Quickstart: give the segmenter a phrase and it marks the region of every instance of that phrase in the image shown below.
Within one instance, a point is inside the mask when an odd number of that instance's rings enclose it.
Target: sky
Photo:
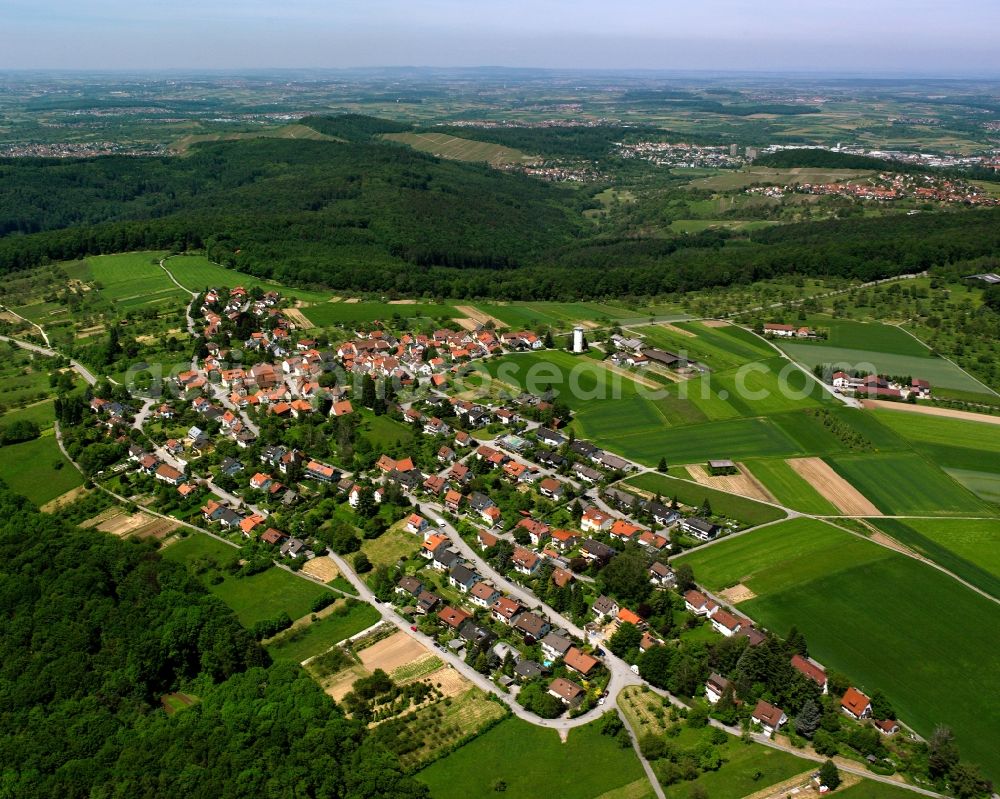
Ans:
[[[389,66],[504,66],[561,68],[711,70],[1000,75],[1000,0],[581,0],[59,0],[0,0],[0,69],[210,69],[331,68]]]

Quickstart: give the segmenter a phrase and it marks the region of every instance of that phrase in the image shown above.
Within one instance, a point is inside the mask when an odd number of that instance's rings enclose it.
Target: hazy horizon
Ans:
[[[111,0],[92,0],[85,9],[66,0],[8,0],[0,20],[0,70],[142,71],[238,71],[406,68],[509,68],[605,71],[648,71],[975,76],[1000,75],[1000,50],[995,43],[995,31],[1000,29],[1000,4],[984,0],[962,0],[949,4],[917,0],[841,0],[834,9],[788,0],[710,0],[696,7],[673,8],[661,2],[632,0],[612,6],[592,0],[536,2],[513,0],[502,5],[434,0],[418,5],[389,0],[331,5],[315,0],[295,0],[278,6],[256,0],[178,1],[168,6]]]

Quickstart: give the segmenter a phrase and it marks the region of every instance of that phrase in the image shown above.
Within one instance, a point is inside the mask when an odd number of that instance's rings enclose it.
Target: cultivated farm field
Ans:
[[[802,477],[783,459],[765,459],[745,462],[754,476],[772,493],[781,504],[802,512],[820,515],[836,515],[838,510]]]
[[[916,452],[891,452],[874,455],[841,455],[826,457],[826,462],[886,515],[993,515],[995,510]]]
[[[462,316],[453,306],[443,304],[423,303],[407,303],[393,304],[386,302],[340,302],[318,302],[301,309],[308,320],[316,327],[323,327],[339,324],[357,324],[379,320],[391,320],[395,314],[402,318],[453,319]]]
[[[939,724],[951,725],[965,757],[980,764],[992,776],[1000,772],[1000,754],[995,746],[995,730],[1000,728],[1000,705],[984,701],[979,686],[1000,681],[1000,661],[986,631],[1000,626],[1000,607],[935,569],[832,526],[813,520],[791,520],[682,556],[679,561],[691,563],[698,581],[714,592],[741,581],[758,595],[738,605],[741,611],[782,635],[794,624],[807,636],[811,653],[828,667],[848,673],[861,690],[883,689],[903,719],[926,737]]]

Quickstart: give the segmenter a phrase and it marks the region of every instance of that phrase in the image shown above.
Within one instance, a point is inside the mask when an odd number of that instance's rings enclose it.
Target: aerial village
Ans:
[[[463,661],[539,717],[580,716],[604,704],[614,674],[653,648],[696,664],[679,678],[644,674],[633,664],[627,676],[685,695],[702,694],[730,724],[740,716],[770,735],[809,702],[860,721],[876,715],[874,728],[887,737],[901,730],[893,711],[837,677],[834,689],[823,666],[807,657],[804,644],[784,641],[697,586],[689,569],[674,570],[669,557],[747,526],[712,512],[614,485],[624,475],[648,469],[563,431],[572,412],[553,395],[501,394],[477,403],[449,392],[462,365],[497,354],[545,349],[553,343],[529,331],[499,333],[486,328],[396,334],[376,324],[328,342],[298,337],[277,293],[236,289],[206,291],[191,322],[202,336],[198,355],[160,397],[134,398],[94,396],[89,405],[97,426],[122,447],[123,460],[109,469],[118,489],[151,496],[159,507],[294,570],[329,552],[353,561],[377,601],[391,604],[413,632],[429,636],[442,654]],[[617,363],[692,372],[704,366],[617,334],[612,337]],[[734,646],[778,663],[785,686],[737,690],[738,660],[721,654]],[[390,535],[411,541],[396,562],[375,567],[358,551],[363,540]],[[812,336],[809,329],[768,324],[768,336]],[[732,474],[736,464],[723,458],[705,464],[712,474]],[[372,423],[380,420],[408,436],[372,435]],[[245,352],[239,366],[231,364],[234,348]],[[698,644],[686,638],[698,629]]]

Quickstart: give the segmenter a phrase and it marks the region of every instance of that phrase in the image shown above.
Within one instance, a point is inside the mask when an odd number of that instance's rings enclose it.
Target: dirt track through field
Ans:
[[[659,326],[676,334],[687,337],[696,338],[696,334],[678,327],[671,323],[667,322],[661,322]]]
[[[469,318],[482,325],[492,322],[496,329],[505,328],[509,326],[500,320],[482,311],[474,306],[464,305],[459,305],[454,308],[465,317]]]
[[[298,326],[309,328],[316,327],[316,325],[307,318],[300,309],[292,308],[285,308],[282,312],[291,322]]]
[[[743,464],[737,463],[739,474],[714,476],[709,474],[702,464],[694,464],[685,466],[692,478],[700,484],[731,493],[740,494],[751,498],[778,504],[777,499],[756,478],[752,476]]]
[[[862,400],[864,408],[900,411],[978,422],[989,424],[1000,425],[1000,416],[991,415],[940,407],[879,400]]]
[[[843,514],[858,516],[883,516],[882,512],[877,507],[823,460],[816,457],[787,459],[786,463],[803,478],[822,496],[830,502]]]
[[[599,362],[595,361],[594,363],[599,365],[608,371],[620,375],[649,388],[665,390],[665,386],[638,372],[634,372],[622,367],[617,366],[609,361],[603,361]]]

